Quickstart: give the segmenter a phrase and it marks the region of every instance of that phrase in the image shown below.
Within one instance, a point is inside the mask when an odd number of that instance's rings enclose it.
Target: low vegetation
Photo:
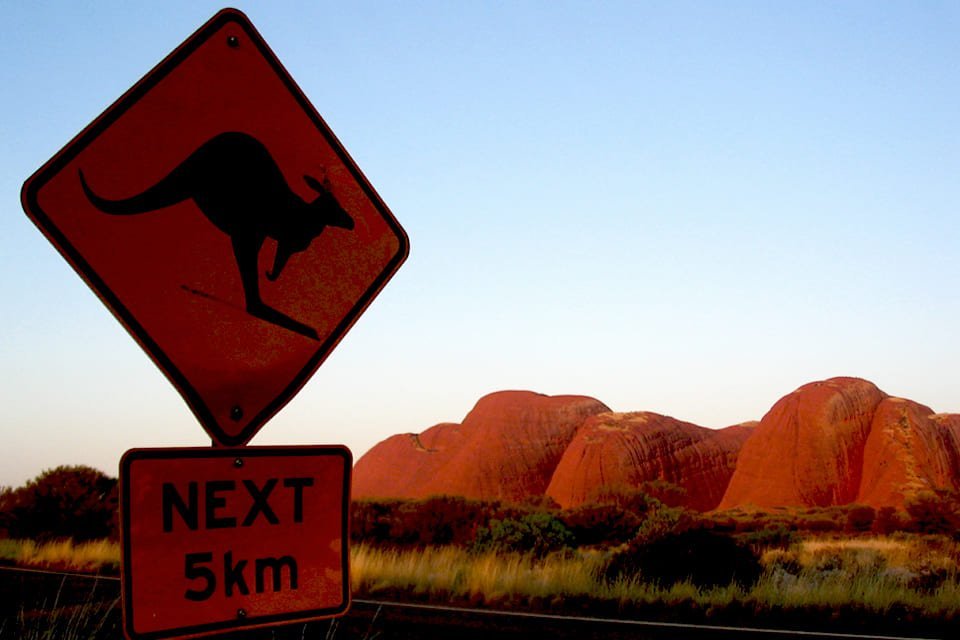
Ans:
[[[730,623],[830,629],[890,631],[898,627],[912,630],[914,635],[923,630],[940,631],[960,622],[960,583],[957,564],[960,550],[956,543],[943,537],[903,537],[895,538],[872,537],[861,540],[812,539],[763,553],[752,581],[734,578],[726,582],[694,575],[677,580],[652,580],[641,572],[610,575],[611,556],[595,550],[552,554],[545,557],[516,553],[477,553],[453,547],[406,550],[361,545],[353,549],[352,582],[357,597],[402,597],[460,604],[614,615],[682,622]]]
[[[901,511],[857,505],[819,509],[741,510],[704,514],[677,507],[670,487],[664,483],[644,490],[597,496],[596,504],[565,510],[542,500],[520,505],[443,496],[420,500],[357,501],[353,504],[351,519],[353,591],[357,597],[385,598],[675,621],[759,625],[835,631],[939,633],[960,623],[960,500],[948,492],[919,494]],[[118,569],[115,482],[87,469],[61,467],[19,488],[0,491],[0,562],[38,567],[109,573]],[[19,540],[13,535],[26,530],[33,534]]]
[[[6,539],[0,541],[0,561],[24,567],[115,575],[119,573],[120,563],[120,551],[118,542],[105,539],[78,543],[70,539],[64,539],[46,542],[38,542],[31,540],[23,540]]]
[[[75,597],[61,599],[61,592],[50,594],[50,600],[26,606],[20,603],[20,608],[11,616],[0,616],[0,639],[24,640],[95,640],[102,638],[122,638],[120,619],[120,599],[114,596],[106,597],[93,582],[79,600],[81,604],[67,604],[78,601]]]

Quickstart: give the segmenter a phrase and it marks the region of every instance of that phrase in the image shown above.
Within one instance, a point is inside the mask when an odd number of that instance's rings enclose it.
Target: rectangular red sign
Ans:
[[[349,450],[341,446],[139,449],[127,451],[121,462],[122,567],[124,632],[131,640],[194,636],[343,615],[350,605],[348,517],[352,460]]]

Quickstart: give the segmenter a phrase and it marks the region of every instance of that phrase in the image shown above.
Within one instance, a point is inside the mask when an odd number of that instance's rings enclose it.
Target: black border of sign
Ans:
[[[347,613],[351,604],[349,553],[349,520],[352,472],[352,454],[348,448],[338,445],[275,446],[230,448],[206,447],[139,449],[128,450],[120,460],[121,539],[122,545],[121,580],[123,629],[125,636],[133,640],[160,640],[164,638],[195,636],[289,624],[335,617]],[[170,460],[214,458],[288,457],[341,457],[344,467],[341,525],[341,561],[343,581],[342,602],[340,606],[323,609],[312,609],[270,616],[239,618],[233,621],[200,625],[140,634],[134,630],[130,526],[130,485],[131,467],[135,462],[145,460]]]
[[[22,206],[29,217],[100,298],[174,385],[206,431],[216,443],[225,446],[241,446],[247,443],[271,417],[290,401],[319,367],[409,255],[409,240],[405,232],[359,168],[246,16],[239,10],[228,8],[220,11],[171,53],[66,145],[24,183],[21,193]],[[398,239],[399,249],[383,270],[320,346],[304,367],[273,401],[250,419],[235,437],[226,434],[206,404],[187,379],[51,220],[39,205],[38,192],[98,136],[218,30],[232,22],[240,26],[335,152]]]

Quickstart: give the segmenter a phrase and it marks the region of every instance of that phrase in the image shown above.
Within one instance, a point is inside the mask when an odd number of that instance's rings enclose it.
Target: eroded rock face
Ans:
[[[581,423],[589,416],[609,410],[602,402],[583,396],[547,396],[525,391],[505,391],[491,394],[481,399],[460,425],[446,424],[439,425],[418,436],[411,434],[393,437],[377,445],[358,461],[354,470],[354,497],[395,497],[418,498],[441,494],[459,495],[479,499],[496,499],[517,502],[532,496],[542,496],[559,460]]]
[[[737,466],[719,508],[747,505],[770,507],[789,505],[826,506],[853,502],[858,497],[862,475],[864,450],[877,407],[887,396],[870,382],[856,378],[835,378],[805,385],[778,401],[763,418],[752,436],[744,445],[737,462]]]
[[[738,452],[752,431],[752,426],[740,425],[721,430],[713,430],[651,412],[603,413],[586,420],[560,460],[546,494],[566,509],[594,501],[599,494],[633,490],[646,482],[661,480],[680,486],[686,492],[683,502],[684,506],[705,511],[717,506],[732,474]]]
[[[355,463],[352,488],[354,497],[423,497],[421,490],[436,474],[443,465],[462,444],[463,438],[461,425],[453,423],[441,423],[419,434],[410,433],[395,435],[381,442],[370,450]]]
[[[829,506],[854,503],[901,508],[913,494],[934,489],[960,490],[960,414],[937,414],[930,408],[913,401],[890,397],[865,379],[835,378],[805,385],[776,402],[760,422],[713,430],[650,412],[614,413],[596,399],[580,396],[548,396],[522,391],[497,392],[481,399],[461,424],[443,423],[418,434],[396,435],[378,444],[355,464],[354,497],[419,498],[442,494],[517,502],[546,495],[565,507],[579,506],[602,494],[636,490],[649,481],[664,480],[686,490],[686,507],[702,510],[742,507]]]
[[[958,439],[960,422],[955,414],[935,415],[932,409],[912,401],[899,398],[887,398],[878,406],[874,415],[870,435],[865,445],[863,475],[857,502],[877,507],[886,506],[902,507],[906,497],[921,491],[944,488],[957,490],[958,479],[957,474],[960,469],[960,443]]]

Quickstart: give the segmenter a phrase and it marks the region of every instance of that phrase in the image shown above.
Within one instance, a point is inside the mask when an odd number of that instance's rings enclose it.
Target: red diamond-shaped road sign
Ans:
[[[234,9],[220,11],[25,182],[21,196],[25,211],[171,380],[212,438],[221,445],[242,446],[300,389],[405,260],[409,245],[404,231],[322,119],[245,16]]]

